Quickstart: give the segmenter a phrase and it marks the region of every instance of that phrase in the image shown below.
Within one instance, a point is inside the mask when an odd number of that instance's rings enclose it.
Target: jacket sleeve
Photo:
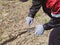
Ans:
[[[29,11],[29,15],[28,16],[32,17],[33,19],[34,17],[40,8],[41,7],[41,3],[40,0],[33,0],[32,3],[32,5]]]
[[[58,27],[60,26],[60,19],[51,19],[47,24],[46,22],[43,26],[45,31],[46,30],[49,30],[53,28]]]

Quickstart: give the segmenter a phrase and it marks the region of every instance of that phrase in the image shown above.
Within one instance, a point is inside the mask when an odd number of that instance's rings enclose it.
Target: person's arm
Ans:
[[[49,30],[53,28],[58,27],[60,26],[60,19],[51,19],[47,24],[46,22],[43,26],[45,31],[46,30]]]
[[[40,8],[41,7],[41,3],[40,0],[33,0],[32,3],[32,5],[29,11],[29,15],[27,16],[34,18],[34,17]]]
[[[36,25],[35,30],[35,35],[37,35],[38,36],[43,34],[45,30],[49,30],[53,28],[59,27],[60,25],[60,19],[52,19],[47,23],[46,23],[43,25],[40,24]]]

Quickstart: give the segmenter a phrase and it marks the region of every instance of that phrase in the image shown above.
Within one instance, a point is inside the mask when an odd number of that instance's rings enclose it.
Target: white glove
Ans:
[[[33,18],[31,17],[26,17],[26,21],[28,25],[31,25],[33,22]]]
[[[44,32],[44,30],[43,25],[36,25],[35,31],[35,35],[37,35],[38,36],[43,34]]]

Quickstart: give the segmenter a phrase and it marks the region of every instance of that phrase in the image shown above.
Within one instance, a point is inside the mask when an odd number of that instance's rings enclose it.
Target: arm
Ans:
[[[40,0],[33,0],[32,3],[32,7],[30,8],[28,16],[26,17],[26,21],[28,25],[31,25],[33,22],[34,17],[40,8],[41,7],[41,3]]]
[[[40,0],[33,0],[32,3],[32,7],[30,8],[29,15],[27,16],[34,18],[34,17],[40,8],[41,7],[41,3]]]
[[[45,30],[48,30],[53,28],[58,27],[60,26],[60,19],[51,19],[49,22],[44,24],[43,26]]]
[[[44,25],[44,29],[48,30],[52,28],[59,27],[60,25],[60,0],[56,0],[55,3],[54,0],[52,0],[47,3],[47,8],[51,8],[51,14],[53,18],[51,21],[45,24]],[[52,5],[50,4],[49,6],[49,3],[53,3]],[[53,2],[51,2],[51,1],[52,1]]]
[[[46,23],[43,25],[36,25],[35,30],[35,34],[38,36],[43,34],[45,29],[46,30],[47,30],[58,27],[60,26],[60,19],[52,19],[47,23]]]

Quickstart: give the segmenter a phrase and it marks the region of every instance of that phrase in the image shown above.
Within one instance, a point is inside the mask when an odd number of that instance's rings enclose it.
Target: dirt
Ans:
[[[32,27],[28,27],[28,25],[26,23],[25,18],[27,17],[29,10],[30,6],[31,8],[32,2],[33,1],[29,0],[28,2],[23,3],[18,0],[0,0],[0,45],[48,45],[48,41],[50,32],[50,30],[44,32],[44,34],[40,36],[36,36],[34,33],[35,27],[37,24],[43,24],[49,21],[50,18],[42,11],[42,7],[37,14],[38,15],[40,12],[40,16],[37,16],[34,18],[34,23],[30,26]],[[30,32],[26,31],[29,29],[32,31]],[[48,19],[47,20],[47,18],[48,18]]]

